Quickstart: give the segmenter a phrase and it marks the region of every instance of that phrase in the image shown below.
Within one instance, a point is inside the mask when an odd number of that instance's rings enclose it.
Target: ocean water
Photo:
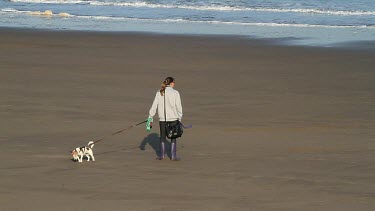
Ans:
[[[189,34],[240,35],[263,38],[287,38],[293,44],[331,46],[338,43],[375,40],[375,0],[0,0],[0,26],[46,29],[67,30],[121,31],[154,32],[158,33]]]

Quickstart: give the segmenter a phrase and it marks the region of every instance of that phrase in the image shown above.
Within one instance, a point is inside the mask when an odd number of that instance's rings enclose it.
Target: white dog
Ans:
[[[71,153],[74,161],[82,162],[84,154],[87,158],[87,161],[90,161],[90,156],[92,159],[92,161],[95,161],[92,148],[94,147],[94,142],[92,141],[90,141],[87,146],[79,147],[75,148]]]

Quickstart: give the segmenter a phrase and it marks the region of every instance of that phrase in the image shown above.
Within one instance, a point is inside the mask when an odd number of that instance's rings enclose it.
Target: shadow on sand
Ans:
[[[147,145],[151,146],[151,147],[154,151],[156,155],[156,156],[160,156],[160,138],[158,134],[156,133],[151,133],[143,139],[139,146],[131,147],[124,148],[120,149],[113,150],[100,153],[97,153],[97,155],[101,155],[105,154],[112,153],[129,150],[138,148],[143,151],[145,150]],[[171,150],[171,143],[168,141],[165,142],[166,148],[166,153],[168,157],[171,157],[170,148]]]
[[[101,155],[105,154],[118,152],[123,151],[131,150],[132,149],[136,149],[140,147],[138,146],[134,146],[136,147],[130,147],[114,150],[108,151],[100,153],[96,153],[96,155]]]
[[[157,133],[153,133],[144,138],[139,147],[140,147],[141,150],[145,150],[147,144],[150,145],[155,152],[156,154],[156,156],[161,156],[160,147],[160,138],[158,134]],[[167,141],[165,143],[166,153],[168,157],[171,157],[170,151],[171,147],[171,143]]]

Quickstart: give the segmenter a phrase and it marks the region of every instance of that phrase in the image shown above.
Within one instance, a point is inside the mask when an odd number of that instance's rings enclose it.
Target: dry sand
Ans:
[[[295,211],[335,210],[339,211],[374,210],[375,204],[375,70],[375,55],[373,51],[276,46],[265,40],[247,40],[236,37],[211,37],[140,34],[26,31],[22,30],[0,29],[0,210],[55,210],[216,210],[276,210]],[[142,125],[97,144],[94,148],[97,162],[73,163],[68,151],[145,119],[156,91],[166,76],[176,77],[176,88],[181,93],[184,111],[183,123],[193,125],[178,142],[178,153],[183,158],[181,162],[154,161],[158,140],[158,125],[148,134]]]

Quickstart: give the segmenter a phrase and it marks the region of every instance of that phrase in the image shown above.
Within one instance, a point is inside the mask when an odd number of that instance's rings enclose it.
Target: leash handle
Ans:
[[[149,132],[151,131],[152,127],[153,118],[152,117],[148,117],[147,121],[146,122],[146,131]]]

